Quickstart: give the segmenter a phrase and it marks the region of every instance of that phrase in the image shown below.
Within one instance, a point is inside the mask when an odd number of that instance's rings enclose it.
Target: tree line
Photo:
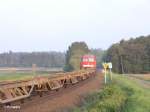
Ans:
[[[101,64],[104,51],[101,49],[89,49],[88,45],[84,42],[74,42],[67,48],[69,49],[65,52],[54,52],[56,51],[50,52],[13,52],[11,51],[3,53],[0,53],[0,67],[32,67],[33,64],[36,64],[37,67],[59,67],[64,68],[65,71],[79,70],[80,68],[81,57],[86,54],[92,54],[96,56],[97,62],[97,66],[100,67],[101,67]]]
[[[129,40],[122,40],[118,43],[114,44],[108,49],[107,54],[104,58],[104,61],[111,61],[113,64],[113,71],[119,73],[145,73],[150,72],[150,35],[148,36],[144,36],[138,37],[134,39],[132,38]]]
[[[36,66],[41,67],[63,67],[65,63],[65,53],[59,52],[33,52],[29,53],[25,52],[15,52],[9,51],[11,52],[1,53],[0,56],[0,67],[30,67],[34,64],[36,64]]]

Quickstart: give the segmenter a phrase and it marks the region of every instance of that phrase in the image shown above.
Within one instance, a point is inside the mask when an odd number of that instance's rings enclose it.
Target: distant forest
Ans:
[[[65,53],[57,52],[33,52],[29,53],[25,52],[14,52],[10,51],[6,53],[1,53],[0,56],[0,67],[32,67],[32,64],[36,64],[37,67],[63,67],[65,63]]]
[[[54,52],[56,51],[50,52],[16,52],[8,51],[10,52],[0,53],[0,67],[32,67],[33,64],[36,64],[37,67],[48,67],[52,68],[59,67],[63,68],[65,66],[66,62],[66,55],[68,55],[64,52]],[[102,58],[103,50],[99,49],[90,49],[91,54],[92,54],[96,55],[97,59],[98,65],[102,65],[100,63]],[[76,55],[78,55],[81,53],[76,53]],[[78,62],[78,65],[80,65],[80,62]]]
[[[113,71],[119,73],[149,73],[150,71],[150,35],[148,36],[142,36],[135,39],[131,38],[130,40],[122,40],[118,43],[114,44],[109,48],[107,52],[107,56],[105,57],[105,61],[111,61],[113,64]]]

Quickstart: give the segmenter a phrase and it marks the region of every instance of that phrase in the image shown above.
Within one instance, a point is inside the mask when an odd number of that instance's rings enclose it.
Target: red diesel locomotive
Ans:
[[[96,56],[92,55],[84,55],[83,57],[82,55],[80,66],[81,69],[88,69],[86,68],[96,69]]]

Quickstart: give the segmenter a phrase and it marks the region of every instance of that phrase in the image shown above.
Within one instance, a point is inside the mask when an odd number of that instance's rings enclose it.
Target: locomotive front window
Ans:
[[[94,62],[94,58],[89,58],[89,62]]]
[[[88,62],[88,59],[87,58],[83,58],[83,62]]]

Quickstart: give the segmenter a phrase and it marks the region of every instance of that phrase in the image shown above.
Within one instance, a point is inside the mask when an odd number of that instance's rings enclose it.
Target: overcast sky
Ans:
[[[65,51],[70,43],[76,41],[85,41],[90,48],[98,48],[107,49],[111,44],[119,41],[123,38],[128,39],[131,37],[135,37],[150,34],[150,0],[0,0],[0,52],[9,51],[9,50],[16,51],[48,51],[52,50],[61,51]]]

